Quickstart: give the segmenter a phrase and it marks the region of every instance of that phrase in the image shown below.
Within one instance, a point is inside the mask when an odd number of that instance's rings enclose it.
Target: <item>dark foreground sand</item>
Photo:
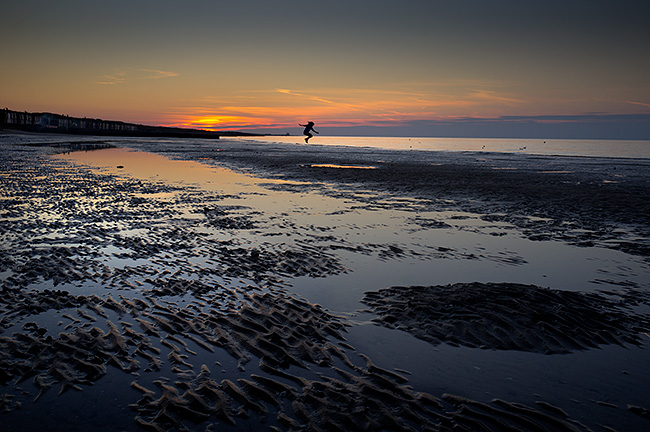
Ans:
[[[650,326],[649,316],[642,314],[636,314],[626,309],[641,303],[650,304],[650,294],[644,290],[628,291],[626,297],[609,298],[600,294],[553,290],[532,285],[472,283],[425,287],[393,287],[376,292],[367,292],[364,300],[379,316],[376,320],[384,325],[400,327],[420,338],[435,344],[444,342],[485,349],[516,350],[549,354],[565,353],[611,344],[642,344],[642,335]]]
[[[486,401],[448,393],[438,394],[422,391],[406,370],[378,367],[379,360],[351,345],[346,335],[356,322],[292,293],[287,287],[298,277],[325,278],[356,271],[347,267],[342,252],[387,261],[419,254],[386,242],[356,244],[314,226],[304,226],[235,204],[244,197],[93,171],[49,156],[62,148],[17,145],[42,142],[36,136],[20,140],[2,135],[0,225],[2,239],[0,301],[0,405],[2,430],[372,430],[642,430],[650,426],[650,403],[630,402],[620,407],[598,400],[599,407],[617,411],[612,422],[590,419],[574,406],[556,406],[541,399],[528,405],[501,397]],[[484,221],[510,222],[526,238],[617,250],[648,262],[649,172],[646,162],[626,160],[527,158],[348,150],[331,152],[314,146],[277,147],[231,142],[148,141],[128,142],[129,146],[175,158],[217,164],[286,182],[268,181],[267,188],[299,195],[312,191],[351,202],[347,211],[400,209],[405,201],[386,199],[391,195],[427,200],[431,208],[464,210],[484,215]],[[532,285],[479,282],[407,287],[382,287],[364,294],[368,312],[379,325],[409,333],[432,344],[554,355],[608,346],[643,347],[650,329],[648,285],[636,282],[612,284],[599,292],[570,292]],[[410,224],[423,229],[448,229],[446,221],[423,219],[415,214]],[[427,259],[462,259],[460,251],[438,248]],[[322,168],[320,164],[371,166],[376,169]],[[266,242],[247,242],[249,235]],[[360,188],[373,194],[354,194]]]

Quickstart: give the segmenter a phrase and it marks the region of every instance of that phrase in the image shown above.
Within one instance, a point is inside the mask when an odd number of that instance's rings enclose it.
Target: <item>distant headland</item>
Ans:
[[[15,111],[5,108],[0,110],[0,129],[18,130],[31,132],[88,135],[116,136],[151,137],[167,137],[190,138],[218,139],[222,136],[255,136],[256,134],[228,131],[220,131],[216,132],[197,129],[190,129],[171,127],[151,126],[108,120],[74,117],[46,112],[25,112]]]

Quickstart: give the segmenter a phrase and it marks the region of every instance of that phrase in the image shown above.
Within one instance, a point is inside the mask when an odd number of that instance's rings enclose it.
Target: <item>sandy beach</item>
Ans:
[[[0,227],[2,234],[0,261],[0,429],[11,431],[220,430],[331,431],[378,430],[484,431],[641,431],[650,429],[650,166],[649,160],[392,150],[182,139],[143,139],[0,133]]]

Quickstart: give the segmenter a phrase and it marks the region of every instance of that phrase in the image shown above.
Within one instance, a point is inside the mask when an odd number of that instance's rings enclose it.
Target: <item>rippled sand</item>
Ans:
[[[0,348],[0,420],[12,430],[86,430],[422,430],[640,430],[649,425],[646,360],[650,315],[648,295],[648,170],[637,162],[619,162],[616,171],[596,160],[476,160],[467,155],[333,151],[316,146],[272,147],[241,143],[170,140],[107,140],[58,137],[0,135],[2,150]],[[612,373],[617,380],[566,376],[558,365],[580,364],[588,371],[627,366]],[[562,383],[535,382],[537,366],[549,377]],[[608,360],[619,348],[628,354],[625,362]],[[118,147],[66,153],[82,147]]]

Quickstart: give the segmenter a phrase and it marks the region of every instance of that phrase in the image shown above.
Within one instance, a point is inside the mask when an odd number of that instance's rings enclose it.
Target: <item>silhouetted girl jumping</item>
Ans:
[[[304,126],[305,128],[303,132],[304,135],[306,135],[305,142],[308,143],[308,140],[314,136],[310,133],[313,132],[319,134],[314,128],[313,130],[314,122],[310,121],[305,125],[299,124],[299,126]]]

